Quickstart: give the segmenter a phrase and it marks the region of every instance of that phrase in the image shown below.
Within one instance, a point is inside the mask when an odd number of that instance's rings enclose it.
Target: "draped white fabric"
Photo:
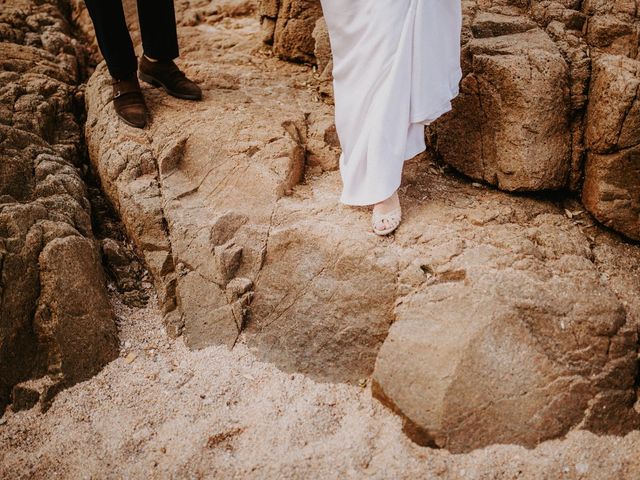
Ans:
[[[424,126],[451,109],[451,101],[458,93],[458,85],[461,78],[460,60],[461,0],[321,0],[330,36],[334,59],[334,82],[337,130],[343,151],[340,163],[343,185],[342,202],[351,205],[371,205],[390,197],[400,186],[403,163],[425,149]]]

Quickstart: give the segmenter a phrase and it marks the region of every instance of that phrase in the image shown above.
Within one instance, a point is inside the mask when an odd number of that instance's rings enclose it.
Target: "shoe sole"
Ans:
[[[145,129],[148,124],[148,120],[146,121],[144,125],[140,126],[128,121],[124,118],[122,116],[118,115],[118,117],[122,122],[131,127],[139,129]]]
[[[121,121],[127,125],[132,127],[134,128],[143,129],[148,125],[149,121],[149,120],[148,116],[145,116],[145,121],[143,125],[138,125],[133,123],[129,121],[121,115],[116,111],[116,114],[120,121]]]
[[[203,95],[195,95],[181,94],[170,89],[160,81],[149,75],[140,72],[139,75],[140,80],[157,88],[162,88],[165,92],[174,97],[187,100],[201,100]]]
[[[391,229],[383,230],[379,230],[373,229],[373,233],[378,236],[383,237],[388,236],[396,231],[399,227],[399,226],[396,227]]]

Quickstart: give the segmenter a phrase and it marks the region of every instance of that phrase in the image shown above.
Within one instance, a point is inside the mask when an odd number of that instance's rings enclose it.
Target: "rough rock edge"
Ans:
[[[108,301],[98,247],[91,230],[90,209],[86,187],[81,177],[82,137],[78,124],[83,92],[78,83],[86,66],[86,57],[82,45],[73,38],[71,27],[58,2],[24,2],[1,13],[3,42],[5,102],[10,102],[2,118],[5,141],[3,153],[14,161],[5,165],[3,190],[7,189],[0,210],[5,222],[1,227],[8,237],[0,239],[3,248],[0,269],[2,277],[3,312],[9,322],[3,322],[4,335],[0,364],[4,363],[0,410],[4,411],[8,389],[12,389],[14,409],[29,408],[37,404],[46,410],[57,391],[90,377],[118,355],[115,318]],[[75,297],[77,284],[84,276],[90,301],[83,302]],[[39,245],[25,245],[35,237],[41,238]],[[30,163],[32,172],[19,170]],[[37,379],[20,383],[30,377]],[[31,273],[27,276],[24,267]]]

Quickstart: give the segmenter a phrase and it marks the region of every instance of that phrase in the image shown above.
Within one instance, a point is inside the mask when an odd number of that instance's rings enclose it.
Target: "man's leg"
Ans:
[[[182,99],[197,100],[202,99],[202,92],[199,86],[187,78],[173,61],[179,54],[176,21],[173,0],[137,0],[144,54],[140,59],[139,70],[140,79],[153,85],[161,87],[171,95]]]
[[[84,0],[93,23],[99,47],[113,78],[119,80],[128,79],[137,72],[137,60],[127,26],[121,0]]]
[[[86,5],[93,22],[99,46],[113,80],[113,104],[116,112],[121,119],[129,125],[138,128],[143,128],[147,125],[148,111],[139,84],[137,76],[137,60],[126,22],[122,4],[122,0],[85,0]]]
[[[161,61],[170,61],[176,59],[179,55],[176,20],[173,0],[138,0],[137,3],[144,54],[149,58]]]

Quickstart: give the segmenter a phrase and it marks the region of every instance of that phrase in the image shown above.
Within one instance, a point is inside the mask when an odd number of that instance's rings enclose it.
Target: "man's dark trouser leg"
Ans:
[[[117,79],[128,79],[137,71],[137,61],[136,56],[126,23],[124,12],[121,0],[84,0],[92,20],[100,49],[112,76]],[[138,9],[142,41],[145,55],[157,60],[172,60],[178,57],[179,53],[176,28],[176,21],[173,0],[138,0]]]
[[[137,72],[137,60],[127,26],[121,0],[84,0],[92,20],[101,52],[106,62],[112,77],[119,80],[128,79]]]
[[[137,0],[139,18],[144,54],[153,59],[163,61],[169,61],[179,57],[176,20],[173,0]]]

